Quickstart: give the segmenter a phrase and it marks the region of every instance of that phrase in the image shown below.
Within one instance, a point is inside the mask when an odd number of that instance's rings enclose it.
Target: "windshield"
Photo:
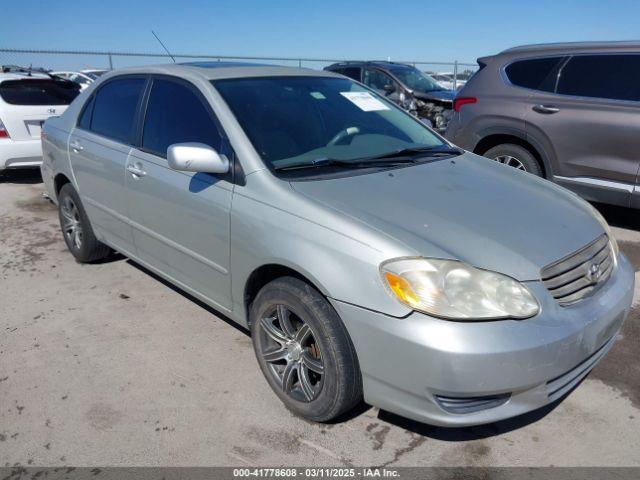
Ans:
[[[272,169],[282,169],[290,166],[330,159],[342,161],[359,161],[401,150],[415,148],[436,148],[446,145],[425,126],[395,106],[351,80],[343,78],[294,76],[290,77],[266,77],[217,80],[212,82],[231,109],[263,161]]]
[[[425,93],[443,90],[443,87],[438,84],[433,78],[414,67],[401,65],[389,67],[389,70],[403,83],[412,90]]]

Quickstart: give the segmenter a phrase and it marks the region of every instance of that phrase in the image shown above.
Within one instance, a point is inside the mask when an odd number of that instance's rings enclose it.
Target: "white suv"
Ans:
[[[44,73],[4,67],[0,73],[0,172],[8,168],[38,167],[42,162],[42,152],[40,136],[42,124],[50,117],[60,115],[78,94],[80,90],[78,85],[67,80],[53,77]]]

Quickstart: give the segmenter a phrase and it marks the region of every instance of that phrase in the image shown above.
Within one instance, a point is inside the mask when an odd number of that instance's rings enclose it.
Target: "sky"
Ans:
[[[27,1],[3,2],[0,48],[19,48],[162,52],[162,48],[151,34],[153,28],[172,53],[254,56],[314,57],[345,59],[377,59],[475,62],[477,57],[495,53],[511,46],[530,43],[591,40],[627,40],[640,38],[640,0],[565,1],[561,0],[516,1],[496,0],[440,0],[370,1],[242,0],[231,1],[109,0],[99,1],[87,0],[31,0]],[[0,63],[50,61],[49,57],[5,54],[0,53]],[[84,67],[101,60],[83,59]],[[70,63],[72,59],[59,57],[55,62]]]

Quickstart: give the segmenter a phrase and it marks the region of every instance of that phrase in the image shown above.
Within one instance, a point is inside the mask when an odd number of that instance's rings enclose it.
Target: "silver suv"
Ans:
[[[551,183],[456,148],[392,102],[348,78],[328,71],[218,63],[160,66],[109,72],[85,89],[62,116],[45,122],[43,177],[51,196],[58,205],[62,234],[71,253],[80,262],[96,261],[115,249],[251,330],[257,361],[274,393],[294,412],[319,422],[333,419],[362,401],[428,423],[457,426],[485,423],[524,413],[560,398],[579,382],[611,347],[632,303],[634,272],[602,218],[588,203]]]
[[[636,208],[640,208],[640,186],[638,178],[640,163],[640,42],[605,42],[601,43],[575,43],[523,46],[510,49],[496,55],[478,59],[480,69],[459,93],[454,105],[454,113],[445,136],[455,144],[467,150],[549,179],[574,191],[589,200]]]

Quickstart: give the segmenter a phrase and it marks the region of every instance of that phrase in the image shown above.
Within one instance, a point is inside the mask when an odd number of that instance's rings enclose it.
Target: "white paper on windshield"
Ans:
[[[374,97],[368,92],[340,92],[341,96],[342,95],[362,110],[367,112],[372,111],[389,110],[389,107],[379,100]]]

